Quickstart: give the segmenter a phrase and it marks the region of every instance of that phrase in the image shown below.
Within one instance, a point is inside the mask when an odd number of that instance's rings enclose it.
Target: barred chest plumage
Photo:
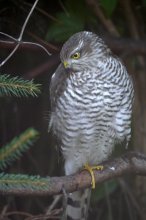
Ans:
[[[128,102],[128,95],[124,93],[129,93],[129,97],[132,89],[129,79],[127,82],[127,73],[120,68],[121,64],[118,62],[118,69],[116,69],[113,61],[113,66],[111,66],[111,70],[112,74],[109,74],[109,66],[103,62],[101,66],[99,62],[99,68],[96,67],[96,70],[91,72],[90,69],[86,69],[85,72],[71,72],[67,75],[65,90],[58,99],[54,114],[53,123],[53,127],[54,131],[60,139],[62,150],[66,163],[65,167],[66,173],[74,173],[86,163],[95,164],[101,163],[112,152],[115,141],[120,140],[121,142],[124,138],[128,140],[130,137],[130,119],[132,102]],[[123,119],[126,123],[124,124]]]

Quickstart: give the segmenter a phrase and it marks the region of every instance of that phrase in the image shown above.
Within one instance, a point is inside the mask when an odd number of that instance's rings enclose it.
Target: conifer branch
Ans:
[[[11,191],[15,190],[17,191],[21,190],[21,192],[27,190],[31,193],[30,194],[36,191],[40,191],[42,192],[48,189],[48,178],[44,178],[39,176],[31,176],[20,174],[8,174],[0,173],[0,189],[3,191]]]
[[[14,96],[19,97],[23,96],[28,97],[29,95],[35,97],[40,93],[40,84],[35,84],[34,85],[33,80],[25,80],[17,76],[13,77],[9,76],[11,75],[4,74],[2,75],[0,75],[0,96]]]
[[[0,169],[3,170],[4,168],[15,160],[19,158],[22,154],[23,153],[30,148],[32,144],[36,141],[38,137],[38,133],[35,129],[31,128],[29,128],[20,135],[21,136],[16,137],[9,143],[5,146],[0,149]]]
[[[34,195],[45,196],[58,194],[62,193],[63,189],[67,192],[72,192],[80,190],[91,186],[91,177],[88,171],[84,170],[81,172],[79,172],[73,175],[58,177],[48,177],[32,176],[16,174],[8,174],[0,173],[0,194],[11,195],[20,195],[18,196]],[[104,168],[102,171],[96,170],[94,172],[96,184],[105,182],[105,181],[123,176],[127,174],[140,175],[146,176],[146,155],[134,152],[130,152],[118,158],[103,163]]]

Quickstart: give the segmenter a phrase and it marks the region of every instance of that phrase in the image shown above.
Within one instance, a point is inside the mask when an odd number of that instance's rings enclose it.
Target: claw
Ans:
[[[84,167],[85,170],[86,168],[87,172],[88,170],[91,176],[92,181],[91,179],[92,190],[93,189],[95,189],[95,178],[93,170],[103,170],[104,167],[101,165],[94,166],[90,166],[87,164],[85,164]]]

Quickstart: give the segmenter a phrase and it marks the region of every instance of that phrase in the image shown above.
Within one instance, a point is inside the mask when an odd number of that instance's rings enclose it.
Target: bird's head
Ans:
[[[65,68],[67,68],[72,69],[76,71],[86,69],[84,68],[88,68],[93,65],[95,66],[95,62],[96,64],[99,57],[103,57],[108,51],[109,54],[109,49],[105,44],[101,38],[100,38],[95,34],[91,32],[83,31],[73,35],[73,36],[69,38],[63,46],[60,55],[61,61],[63,64]]]

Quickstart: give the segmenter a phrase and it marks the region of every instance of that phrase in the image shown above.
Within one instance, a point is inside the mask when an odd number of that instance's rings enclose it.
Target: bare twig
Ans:
[[[53,213],[53,211],[51,214],[47,215],[46,214],[44,215],[45,214],[39,215],[38,215],[26,218],[25,220],[41,220],[56,219],[61,219],[60,216],[55,216],[61,214],[61,211],[63,210],[59,209],[54,211],[57,211]]]
[[[51,44],[47,43],[45,44],[44,42],[42,43],[46,45],[44,47],[42,44],[34,42],[26,41],[21,41],[19,44],[19,48],[23,48],[24,49],[26,48],[31,49],[35,51],[36,51],[36,48],[37,47],[38,48],[39,48],[43,49],[50,57],[51,53],[47,50],[52,49],[56,51],[58,51],[57,47],[56,47]],[[0,48],[8,48],[10,49],[17,45],[17,39],[13,38],[15,39],[12,41],[10,41],[0,40]],[[4,35],[6,34],[2,32],[1,31],[0,34],[2,33]],[[9,34],[9,38],[12,38],[11,34],[10,36]],[[35,48],[34,46],[35,46],[36,46]]]
[[[49,13],[38,7],[36,7],[36,10],[39,12],[43,15],[55,22],[60,23],[60,21],[53,16],[49,14]],[[31,7],[31,4],[27,2],[23,2],[23,4],[24,4]]]
[[[21,31],[17,40],[17,44],[16,45],[9,55],[4,59],[6,60],[4,60],[0,63],[0,67],[4,65],[12,56],[16,51],[18,48],[21,42],[23,35],[25,29],[29,19],[35,7],[39,0],[36,0],[33,5],[27,17],[26,18],[26,19],[22,27]],[[11,38],[12,40],[12,37]]]
[[[68,17],[70,16],[69,11],[68,13],[67,9],[61,0],[59,0],[59,3],[65,13]]]
[[[48,208],[46,212],[46,215],[50,214],[52,210],[53,210],[56,205],[60,200],[62,197],[62,195],[56,195],[58,196],[54,196],[54,199],[50,206]]]
[[[134,55],[138,54],[142,55],[146,54],[146,41],[141,40],[137,40],[129,38],[119,38],[108,36],[102,36],[102,37],[111,49],[115,52],[120,52],[118,53],[125,52],[129,55],[130,54]]]
[[[146,41],[142,40],[137,40],[125,38],[117,38],[109,36],[101,36],[105,41],[111,49],[113,52],[118,53],[122,53],[122,52],[126,53],[127,56],[132,55],[146,55]],[[51,68],[59,63],[59,56],[58,52],[56,55],[56,50],[60,51],[59,50],[59,47],[58,49],[56,48],[52,48],[53,44],[52,46],[46,44],[45,47],[47,50],[48,51],[52,49],[54,50],[55,49],[55,54],[50,57],[47,62],[44,63],[38,66],[26,73],[24,77],[30,79],[35,77],[45,72],[49,72],[49,71]],[[38,47],[35,43],[32,44],[28,42],[21,42],[21,43],[19,46],[18,50],[27,50],[33,52],[40,52],[40,49],[45,46],[42,46],[42,45]],[[4,42],[0,41],[0,48],[9,49],[13,48],[16,43],[14,42]]]
[[[19,46],[19,44],[17,44],[11,52],[5,59],[6,60],[4,60],[0,63],[0,67],[4,65],[12,56],[18,48]]]
[[[31,217],[33,216],[29,213],[25,212],[20,211],[22,212],[18,211],[11,211],[13,212],[8,212],[3,215],[4,216],[18,215],[30,217]]]
[[[100,20],[101,22],[104,26],[109,32],[111,34],[114,36],[118,36],[116,37],[120,36],[119,33],[116,28],[112,21],[108,18],[107,19],[99,6],[99,2],[95,0],[86,0],[87,3],[92,9],[96,15]]]
[[[135,197],[133,192],[132,191],[128,186],[125,181],[121,178],[119,178],[119,182],[122,189],[125,195],[126,193],[129,198],[130,202],[136,210],[139,215],[141,220],[143,220],[146,218],[143,218],[143,214],[141,210],[140,204],[138,204],[138,202]]]
[[[53,51],[58,51],[58,47],[54,45],[53,45],[49,42],[45,41],[38,36],[31,32],[32,31],[25,30],[25,32],[28,36],[32,37],[35,41],[43,46],[48,49],[48,52],[51,48]],[[7,42],[13,44],[13,46],[15,46],[18,40],[10,35],[7,34],[3,32],[0,32],[2,35],[6,36],[11,39],[12,39],[14,40],[9,42],[9,41],[0,40],[0,42],[7,43]],[[20,25],[16,25],[14,22],[10,21],[4,21],[10,24],[9,25],[15,26],[16,28],[20,28],[21,31],[21,27]],[[23,40],[22,42],[21,40],[19,48],[23,43]]]
[[[0,34],[5,36],[9,38],[15,42],[16,40],[17,42],[17,39],[8,34],[4,33],[5,32],[0,32]],[[14,43],[10,41],[9,41],[9,43]],[[3,41],[1,40],[0,40],[1,42]],[[5,41],[4,40],[4,42],[5,42]]]
[[[124,0],[120,1],[120,3],[122,6],[124,10],[123,11],[126,18],[126,22],[128,23],[128,28],[130,32],[131,38],[136,39],[136,40],[140,39],[140,35],[139,30],[138,22],[135,16],[131,6],[131,0],[123,1]],[[141,66],[145,67],[145,61],[144,57],[140,56],[138,56],[138,60],[141,65]]]
[[[40,42],[38,43],[42,45],[49,50],[52,49],[55,51],[58,51],[58,47],[54,45],[53,45],[49,42],[45,41],[39,37],[32,33],[28,31],[26,31],[26,33],[38,42]]]
[[[32,14],[35,7],[39,0],[36,0],[33,5],[27,17],[26,18],[26,19],[23,25],[19,36],[18,41],[21,41],[22,39],[23,34],[29,19],[31,15]]]
[[[27,42],[23,41],[22,44],[25,44],[30,45],[28,44],[33,45],[34,45],[41,48],[42,49],[50,56],[51,56],[51,53],[49,52],[48,51],[45,47],[38,43],[31,42]]]
[[[130,0],[126,0],[126,1],[121,0],[120,3],[122,5],[123,9],[124,10],[122,10],[126,18],[128,24],[128,28],[130,32],[132,38],[137,39],[139,39],[140,36],[139,35],[138,27],[137,23],[138,23],[135,16],[134,15],[133,10],[132,12],[132,8],[130,4],[131,3]]]
[[[59,58],[58,54],[54,55],[56,54],[53,55],[49,58],[47,62],[45,62],[42,64],[38,66],[33,69],[32,69],[28,72],[24,74],[26,75],[22,76],[27,79],[35,78],[37,76],[45,72],[48,72],[49,73],[52,67],[53,67],[58,64],[59,64]]]
[[[7,195],[20,195],[18,196],[34,195],[45,196],[58,194],[62,193],[62,189],[65,189],[66,192],[71,192],[79,190],[84,188],[91,187],[91,177],[88,171],[85,170],[81,172],[74,175],[59,177],[46,177],[44,183],[45,185],[47,180],[48,182],[48,188],[46,189],[42,188],[42,189],[35,190],[24,188],[18,187],[18,185],[16,189],[10,189],[8,188],[4,189],[0,189],[0,194]],[[146,176],[146,155],[140,154],[142,153],[131,152],[113,160],[109,161],[103,163],[104,169],[101,171],[94,171],[95,179],[97,184],[102,183],[108,180],[122,176],[128,174],[141,175]]]
[[[136,40],[129,38],[119,38],[103,35],[105,36],[101,36],[112,50],[116,52],[127,52],[127,54],[137,54],[146,55],[146,41],[144,40]],[[35,43],[32,44],[28,42],[25,42],[24,45],[22,41],[20,45],[19,44],[19,49],[28,49],[32,51],[34,50],[35,52],[36,50],[40,51],[40,49],[39,47],[35,47]],[[0,48],[6,48],[11,49],[16,43],[17,42],[8,41],[4,41],[0,40]],[[58,48],[53,45],[49,46],[51,45],[47,43],[46,42],[45,47],[48,50],[52,49],[55,51],[59,51],[59,48]],[[41,45],[42,47],[42,42]],[[44,46],[44,43],[43,44]]]

